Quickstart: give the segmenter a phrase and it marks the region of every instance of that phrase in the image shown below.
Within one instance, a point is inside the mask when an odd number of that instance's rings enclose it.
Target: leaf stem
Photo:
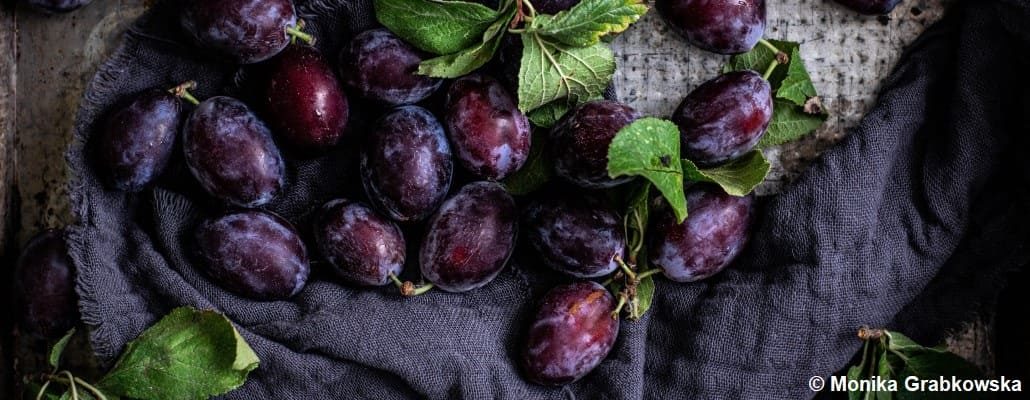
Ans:
[[[618,303],[615,309],[611,314],[613,319],[618,319],[622,309],[625,305],[627,301],[627,294],[620,292],[619,297]]]
[[[97,398],[97,400],[107,400],[107,397],[99,389],[79,378],[75,377],[75,381],[80,385],[87,389],[87,390],[93,394],[93,396]]]
[[[47,379],[40,388],[39,392],[37,393],[36,400],[42,400],[44,394],[45,394],[47,389],[51,383],[51,381]]]
[[[774,60],[770,64],[766,70],[763,75],[763,79],[767,81],[768,81],[772,74],[776,68],[776,67],[780,65],[778,61]]]
[[[763,38],[759,40],[759,43],[768,48],[775,54],[779,54],[783,51],[780,50],[773,44],[767,40]]]
[[[184,99],[194,105],[199,105],[199,100],[194,97],[189,91],[195,89],[197,85],[196,81],[191,80],[183,83],[169,90],[169,92],[180,98]]]
[[[663,273],[663,270],[659,268],[653,268],[655,269],[651,269],[640,272],[636,274],[636,278],[639,280],[643,280],[645,278],[655,275]]]
[[[625,263],[621,257],[617,256],[616,255],[615,260],[625,275],[632,281],[636,281],[637,277],[636,273]]]
[[[79,400],[77,385],[76,387],[75,377],[69,371],[65,370],[60,373],[61,374],[66,375],[69,383],[69,389],[72,395],[72,400]]]
[[[286,28],[286,33],[291,36],[291,43],[296,43],[297,38],[305,42],[309,45],[314,45],[316,40],[312,35],[302,31],[305,25],[304,20],[299,20],[297,24]]]

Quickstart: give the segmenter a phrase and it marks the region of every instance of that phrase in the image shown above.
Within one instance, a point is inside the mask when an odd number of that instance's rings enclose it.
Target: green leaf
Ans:
[[[500,46],[504,36],[504,30],[516,11],[512,7],[499,18],[483,33],[482,42],[477,45],[465,49],[458,52],[441,56],[424,61],[419,65],[418,74],[441,78],[456,78],[468,74],[486,64],[494,55]]]
[[[655,291],[655,284],[652,276],[648,276],[640,280],[637,286],[635,309],[631,313],[630,320],[636,320],[642,317],[650,308],[652,304]]]
[[[522,33],[523,53],[520,66],[518,95],[520,110],[527,113],[544,105],[565,98],[571,107],[581,102],[600,97],[610,82],[616,66],[613,52],[604,44],[598,44],[588,47],[575,47],[549,41],[535,34]]]
[[[767,131],[758,144],[757,148],[765,148],[778,145],[796,140],[816,130],[826,119],[826,114],[809,114],[804,112],[802,108],[795,105],[789,101],[777,99],[774,103],[773,115]]]
[[[441,55],[459,52],[478,43],[482,35],[500,16],[498,12],[480,4],[458,1],[432,0],[374,0],[374,8],[378,21],[398,36],[422,50]]]
[[[544,105],[528,113],[527,116],[534,125],[543,128],[550,128],[560,120],[570,109],[568,102],[562,100],[558,100]]]
[[[892,331],[884,330],[883,333],[888,339],[888,349],[902,352],[902,353],[923,351],[929,349],[920,345],[901,333]],[[943,352],[947,350],[939,350]]]
[[[98,387],[106,393],[143,400],[152,399],[176,400],[203,399],[226,393],[242,385],[251,371],[258,367],[259,361],[256,355],[227,318],[216,312],[182,307],[174,310],[127,345],[123,353],[110,372],[99,382]]]
[[[816,90],[806,69],[798,47],[794,47],[790,53],[790,59],[785,76],[780,83],[776,92],[777,98],[789,100],[798,106],[804,106],[807,101],[811,98],[817,96]]]
[[[649,117],[640,119],[623,128],[617,133],[610,146],[608,156],[608,172],[613,179],[622,176],[642,176],[652,182],[670,204],[678,220],[682,222],[687,217],[687,207],[684,193],[682,164],[679,157],[680,152],[679,129],[675,124],[669,121]]]
[[[955,391],[951,392],[909,392],[903,383],[905,378],[913,376],[923,379],[933,380],[942,377],[949,379],[954,376],[960,379],[968,379],[981,378],[982,374],[976,367],[962,358],[950,352],[927,349],[927,351],[915,353],[907,357],[904,369],[899,372],[899,391],[896,397],[900,400],[923,399],[973,399],[988,398],[985,393]]]
[[[630,194],[624,222],[630,259],[637,261],[642,260],[638,253],[643,249],[645,241],[645,235],[648,225],[650,210],[650,190],[653,185],[649,182],[645,182]]]
[[[598,43],[603,36],[622,32],[647,12],[648,8],[639,0],[583,0],[569,10],[559,12],[555,15],[537,15],[527,28],[527,32],[536,33],[570,46],[583,47],[593,46]]]
[[[885,380],[890,380],[895,378],[895,373],[891,358],[890,360],[891,353],[878,345],[880,356],[877,365],[877,375]],[[888,391],[876,391],[876,400],[891,400],[893,396],[893,393]]]
[[[759,44],[749,52],[733,56],[723,68],[723,72],[739,71],[746,70],[752,70],[763,74],[767,69],[776,59],[776,54],[766,46]],[[780,65],[775,68],[773,73],[769,79],[770,84],[774,91],[777,89],[785,76],[789,67],[789,62],[788,65]],[[781,51],[789,55],[799,49],[799,43],[776,40],[770,40],[769,41]]]
[[[745,196],[749,194],[760,184],[765,180],[770,169],[770,164],[761,151],[755,150],[735,160],[719,166],[708,168],[700,168],[688,159],[682,159],[685,178],[690,181],[709,182],[716,183],[729,194],[735,196]]]
[[[76,330],[72,328],[59,340],[52,346],[48,359],[49,363],[55,370],[59,367],[60,359],[68,344],[75,334]]]
[[[553,177],[553,162],[551,158],[546,156],[546,135],[537,131],[533,133],[530,152],[525,163],[522,168],[503,180],[503,184],[511,195],[526,195],[538,189],[548,182]]]

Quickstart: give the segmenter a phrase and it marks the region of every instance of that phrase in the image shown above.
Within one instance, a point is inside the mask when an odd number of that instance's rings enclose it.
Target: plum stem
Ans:
[[[613,319],[618,319],[622,309],[625,305],[627,301],[627,295],[621,291],[619,294],[619,299],[617,305],[615,309],[611,314]]]
[[[637,280],[637,276],[635,272],[625,263],[621,257],[617,256],[616,255],[615,260],[625,275],[631,280]]]
[[[305,42],[309,45],[314,45],[316,40],[312,35],[302,31],[306,24],[304,20],[299,20],[297,24],[286,28],[286,33],[291,36],[291,43],[296,43],[297,38]]]
[[[42,385],[41,385],[40,389],[35,399],[37,400],[41,400],[46,392],[46,391],[51,383],[52,382],[48,380]]]
[[[398,288],[403,296],[408,297],[417,296],[425,293],[434,288],[434,284],[424,284],[417,287],[410,281],[402,281],[394,274],[390,272],[389,277]]]
[[[642,280],[653,275],[661,274],[663,271],[659,268],[655,268],[653,269],[647,270],[637,273],[636,276],[637,280]]]
[[[763,38],[759,40],[759,43],[771,50],[774,54],[774,58],[765,72],[762,79],[768,80],[778,65],[786,65],[789,61],[789,56],[769,41]]]
[[[96,400],[109,400],[99,389],[80,378],[73,375],[68,371],[62,371],[56,374],[48,376],[48,383],[52,381],[67,385],[71,388],[75,388],[76,385],[81,386],[87,391],[91,393]],[[77,394],[77,390],[73,390],[73,394]],[[66,377],[60,375],[66,375]]]
[[[187,81],[169,90],[169,92],[180,98],[181,98],[195,105],[199,105],[200,104],[199,100],[194,97],[189,91],[197,87],[197,83],[194,81]]]

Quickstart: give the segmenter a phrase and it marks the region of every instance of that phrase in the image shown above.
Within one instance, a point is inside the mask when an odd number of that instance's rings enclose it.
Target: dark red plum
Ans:
[[[416,74],[421,62],[431,57],[428,53],[422,52],[404,41],[386,29],[374,29],[362,33],[354,37],[349,44],[344,47],[340,55],[341,77],[346,85],[363,98],[385,105],[397,105],[414,104],[429,97],[443,82],[439,79]]]
[[[282,190],[285,178],[285,167],[284,162],[267,126],[244,104],[236,99],[222,96],[211,98],[201,103],[185,123],[183,140],[185,157],[190,170],[199,182],[210,194],[230,204],[245,207],[255,207],[268,203]]]
[[[450,292],[465,292],[484,286],[495,278],[504,267],[513,250],[517,233],[517,212],[514,200],[500,184],[489,182],[478,182],[467,185],[446,201],[430,221],[420,251],[420,266],[423,276],[437,287]]]
[[[652,237],[648,253],[652,264],[660,267],[667,278],[679,282],[692,282],[707,278],[725,269],[743,250],[748,240],[753,220],[753,197],[732,197],[715,186],[704,185],[691,188],[686,195],[690,215],[680,225],[671,211],[666,209],[659,213],[652,228]]]
[[[36,9],[48,13],[65,13],[73,11],[91,3],[92,0],[27,0],[26,3]]]
[[[182,100],[175,94],[166,90],[154,89],[138,95],[127,104],[113,112],[106,121],[98,145],[98,158],[109,185],[116,190],[138,192],[151,184],[163,171],[173,151],[184,117]]]
[[[250,64],[266,60],[282,51],[289,43],[292,37],[288,30],[296,30],[298,21],[292,0],[185,0],[180,18],[180,23],[186,33],[200,46],[210,50],[238,64]]]
[[[477,74],[463,77],[453,82],[449,88],[446,104],[446,124],[455,155],[461,165],[477,177],[490,180],[501,180],[522,167],[528,156],[531,143],[531,135],[529,122],[525,115],[520,112],[512,95],[495,79],[486,75]]]
[[[293,296],[303,288],[308,278],[310,270],[306,249],[295,229],[289,222],[279,216],[263,211],[249,210],[228,214],[216,219],[206,221],[197,228],[195,238],[203,270],[215,283],[237,294],[259,300],[280,300]]]
[[[404,106],[394,110],[380,119],[369,135],[361,155],[361,173],[364,189],[373,206],[381,213],[397,221],[406,222],[422,220],[434,212],[445,198],[450,187],[453,171],[453,165],[450,148],[441,125],[429,111],[417,106]]]
[[[557,195],[547,197],[534,201],[526,210],[526,236],[548,266],[575,277],[584,278],[595,278],[609,274],[619,267],[614,258],[624,256],[626,242],[621,218],[614,209],[591,195],[581,196]]]
[[[614,346],[619,330],[619,319],[612,316],[616,306],[613,296],[600,284],[590,281],[582,281],[554,288],[546,294],[529,330],[528,338],[523,349],[521,363],[527,379],[540,385],[557,386],[575,382],[594,370],[605,358]]]
[[[765,0],[656,0],[655,6],[663,18],[670,24],[672,28],[684,37],[692,44],[702,49],[722,54],[739,54],[751,50],[763,36],[766,24],[766,9]]]
[[[306,154],[318,154],[338,144],[343,136],[349,116],[349,102],[332,69],[317,49],[304,45],[291,45],[269,61],[262,72],[267,80],[263,82],[263,104],[269,124],[277,135],[291,148]]]
[[[608,151],[612,141],[619,130],[639,118],[639,114],[629,106],[611,100],[602,100],[586,103],[571,111],[552,128],[550,146],[555,162],[555,172],[568,181],[584,188],[610,188],[629,181],[630,177],[611,179],[607,171]]]
[[[724,74],[704,83],[687,95],[673,115],[672,120],[679,126],[681,134],[681,155],[700,165],[710,166],[734,159],[752,150],[762,137],[767,129],[773,113],[773,106],[770,84],[754,71],[738,71]]]
[[[338,276],[350,284],[366,286],[381,286],[391,283],[390,275],[401,275],[405,260],[405,240],[400,229],[391,221],[378,215],[370,208],[363,204],[342,199],[338,199],[325,204],[318,214],[314,234],[317,245],[323,256],[333,265]]]
[[[901,0],[835,0],[836,2],[862,14],[873,15],[880,15],[889,13],[899,4]]]
[[[563,11],[569,10],[580,2],[580,0],[539,0],[533,3],[538,13],[553,15]]]
[[[24,329],[32,334],[47,338],[58,338],[75,325],[79,318],[78,297],[75,291],[76,270],[73,261],[68,254],[67,244],[62,230],[47,230],[36,235],[25,246],[16,262],[15,268],[16,292],[20,306],[18,318]]]

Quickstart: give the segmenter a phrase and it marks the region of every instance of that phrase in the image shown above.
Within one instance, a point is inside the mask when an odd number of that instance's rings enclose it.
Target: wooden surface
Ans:
[[[76,111],[83,89],[101,61],[112,52],[124,27],[143,12],[149,0],[97,0],[92,5],[68,15],[47,16],[5,3],[0,14],[0,180],[0,233],[5,232],[10,216],[19,216],[20,230],[0,242],[0,254],[5,253],[3,242],[22,243],[37,230],[71,222],[65,185],[69,176],[62,157],[70,140]],[[766,153],[774,162],[774,173],[760,191],[773,194],[821,152],[844,136],[874,101],[879,81],[889,72],[904,47],[930,24],[940,18],[948,0],[905,0],[891,15],[878,17],[860,16],[826,0],[782,0],[769,2],[767,38],[802,41],[804,58],[831,118],[814,136]],[[621,98],[645,114],[667,116],[689,90],[715,75],[727,58],[692,48],[669,31],[654,11],[613,43],[620,64],[615,80]],[[952,349],[988,368],[991,362],[988,329],[979,323],[950,341]]]

